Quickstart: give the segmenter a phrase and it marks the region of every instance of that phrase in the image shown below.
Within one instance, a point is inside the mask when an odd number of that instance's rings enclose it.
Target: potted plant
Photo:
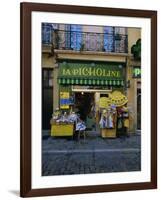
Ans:
[[[136,45],[135,43],[131,48],[131,52],[133,55],[135,60],[140,60],[141,58],[141,39],[139,39],[136,41]]]

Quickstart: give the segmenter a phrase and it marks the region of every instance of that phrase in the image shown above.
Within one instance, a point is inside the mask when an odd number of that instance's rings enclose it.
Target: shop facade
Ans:
[[[43,70],[42,73],[43,78],[45,71],[52,71],[52,75],[48,75],[48,84],[51,90],[49,95],[52,100],[51,112],[48,116],[48,118],[44,117],[42,120],[46,119],[50,121],[49,116],[58,108],[65,112],[78,112],[78,109],[82,120],[86,121],[88,128],[98,128],[93,125],[98,124],[100,120],[100,116],[97,114],[100,109],[100,98],[108,98],[111,93],[115,91],[119,91],[128,98],[127,106],[129,106],[133,115],[130,124],[129,132],[134,133],[139,127],[139,116],[137,111],[139,109],[139,96],[141,93],[141,79],[133,77],[133,70],[134,64],[132,55],[127,52],[118,53],[116,52],[94,51],[81,51],[70,49],[54,49],[54,54],[51,54],[51,45],[49,49],[47,45],[42,48],[42,66]],[[132,45],[140,35],[140,30],[135,30],[133,38],[130,34],[134,31],[130,30],[127,30],[128,38],[128,49],[130,49],[130,45]],[[44,99],[44,107],[48,102]],[[95,119],[91,119],[92,111]],[[45,128],[44,129],[50,128],[50,123]],[[140,65],[139,61],[136,65]],[[42,81],[46,81],[44,77]]]

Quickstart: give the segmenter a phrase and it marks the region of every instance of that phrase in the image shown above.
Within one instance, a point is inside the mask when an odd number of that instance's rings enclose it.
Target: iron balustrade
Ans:
[[[110,33],[104,33],[86,32],[72,31],[58,30],[54,30],[50,33],[51,35],[51,39],[48,43],[42,41],[46,41],[45,40],[41,40],[43,44],[50,44],[52,45],[54,49],[63,50],[88,51],[95,51],[106,52],[123,53],[127,53],[128,51],[128,35],[115,33],[116,32]]]

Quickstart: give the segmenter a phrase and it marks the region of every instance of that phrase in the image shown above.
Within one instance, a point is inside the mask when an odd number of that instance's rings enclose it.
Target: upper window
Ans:
[[[82,26],[80,25],[67,25],[65,26],[66,34],[66,48],[69,49],[76,50],[80,50],[82,45]]]
[[[108,52],[114,52],[114,27],[104,27],[104,50]]]
[[[104,50],[108,52],[124,53],[127,52],[127,29],[123,27],[104,27]]]
[[[58,29],[58,24],[44,23],[42,23],[42,43],[45,44],[51,44],[53,40],[53,31]]]
[[[45,44],[50,44],[52,41],[52,25],[48,23],[42,23],[42,43]]]

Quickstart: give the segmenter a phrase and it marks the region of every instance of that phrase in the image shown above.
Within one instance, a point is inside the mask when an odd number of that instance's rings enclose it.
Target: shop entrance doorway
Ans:
[[[92,114],[94,107],[94,93],[80,92],[76,92],[75,95],[75,110],[80,116],[80,117],[83,121],[87,121],[87,118],[92,115]]]
[[[50,130],[50,120],[52,115],[53,109],[53,78],[53,70],[51,69],[43,69],[42,72],[42,129],[45,130]]]
[[[86,126],[88,131],[90,131],[100,132],[99,124],[100,118],[99,105],[99,101],[100,97],[108,97],[109,93],[112,91],[111,88],[101,88],[92,86],[91,88],[84,86],[73,86],[72,90],[74,93],[75,99],[74,104],[73,111],[79,114],[81,119],[85,122]]]

